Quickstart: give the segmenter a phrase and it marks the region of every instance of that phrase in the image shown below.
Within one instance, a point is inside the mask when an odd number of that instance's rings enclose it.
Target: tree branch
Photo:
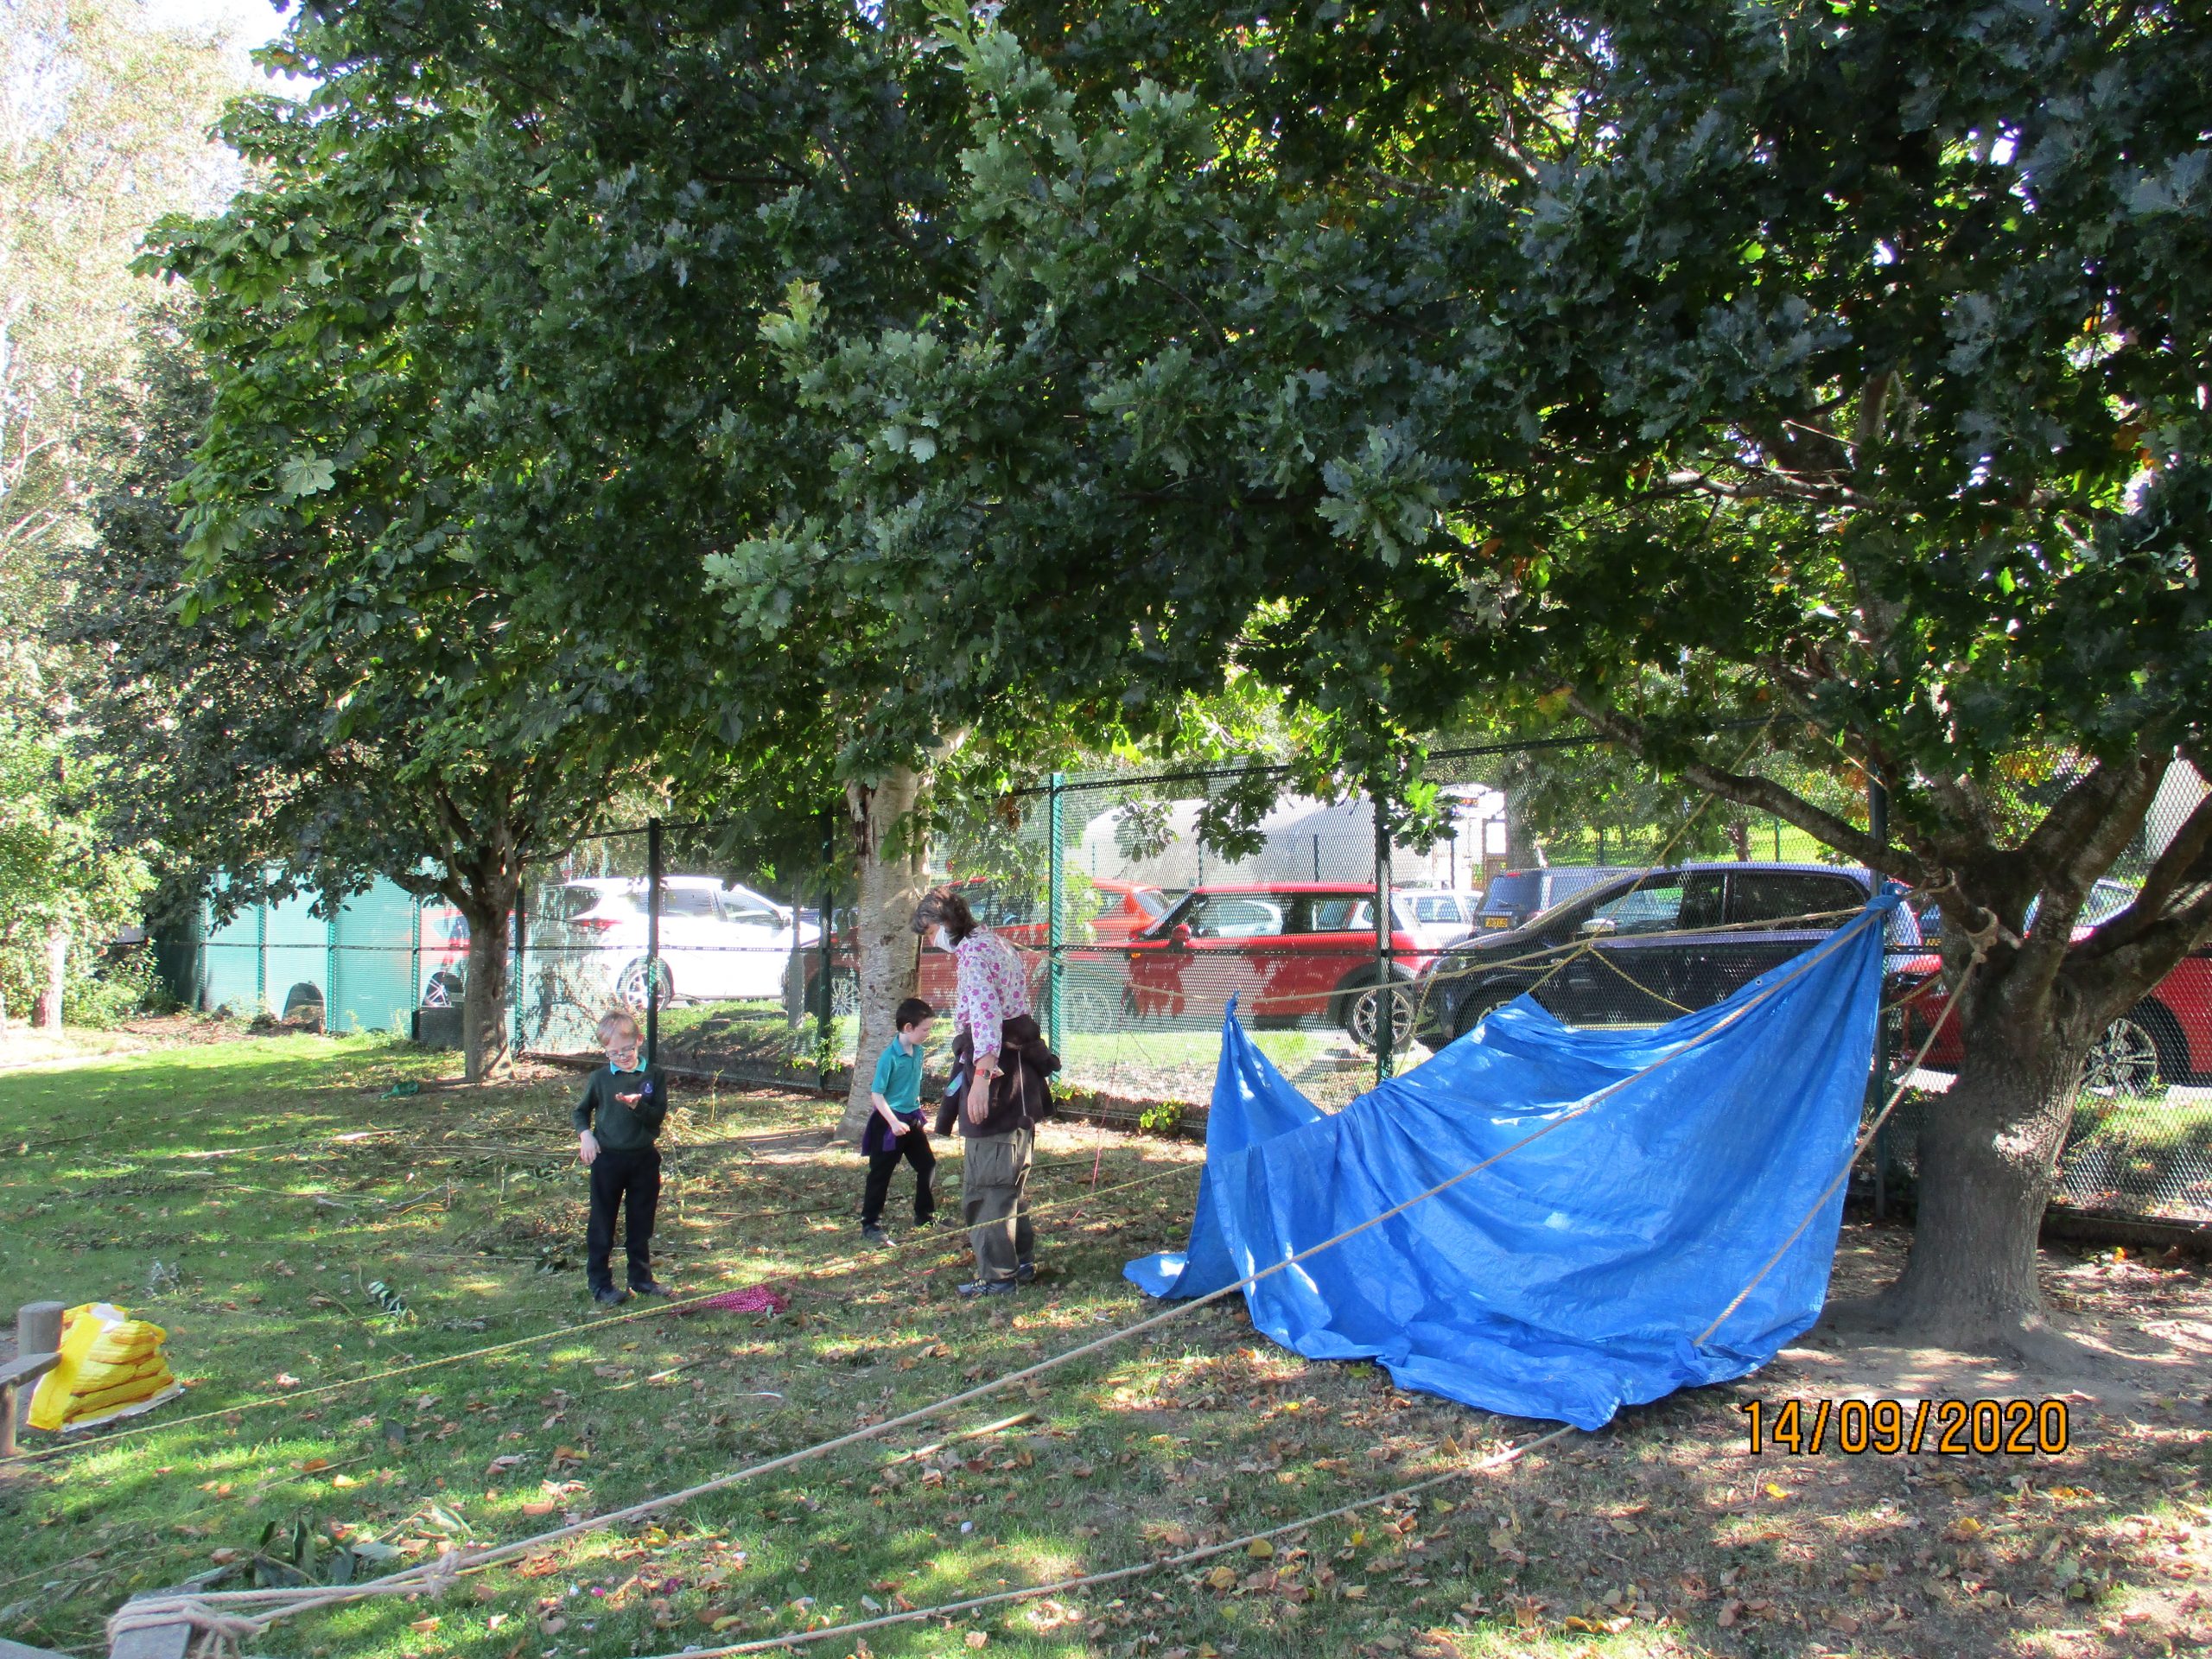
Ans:
[[[1899,846],[1877,844],[1870,835],[1768,779],[1733,772],[1702,761],[1693,761],[1674,768],[1684,779],[1714,796],[1772,814],[1878,872],[1918,884],[1929,874],[1922,860]],[[1653,760],[1649,734],[1640,724],[1594,703],[1578,690],[1569,694],[1572,705],[1595,728],[1643,760]]]
[[[2196,805],[2151,867],[2129,909],[2107,921],[2082,947],[2078,955],[2090,960],[2118,951],[2146,938],[2160,921],[2172,912],[2194,907],[2212,888],[2212,793],[2209,793]]]

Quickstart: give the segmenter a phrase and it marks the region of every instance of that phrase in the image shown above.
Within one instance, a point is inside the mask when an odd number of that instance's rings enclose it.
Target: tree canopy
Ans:
[[[1939,894],[1955,964],[1986,958],[1964,995],[1967,1069],[1924,1145],[1927,1199],[1906,1303],[1990,1324],[2033,1320],[2032,1237],[2082,1047],[2212,926],[2212,806],[2173,836],[2127,913],[2076,945],[2070,926],[2178,755],[2204,770],[2212,642],[2202,568],[2211,225],[2196,87],[2212,67],[2212,32],[2181,8],[1524,8],[1459,55],[1425,56],[1417,8],[1217,19],[1219,57],[1162,48],[1102,105],[1007,27],[948,23],[977,101],[961,222],[983,258],[975,295],[912,331],[875,331],[802,289],[775,328],[796,382],[847,423],[847,536],[940,607],[1058,621],[1001,633],[994,672],[1065,692],[1115,685],[1132,707],[1243,664],[1344,722],[1371,776],[1466,707],[1580,716],[1665,769]],[[1878,779],[1891,803],[1887,841],[1778,782],[1734,767],[1714,726],[1748,715],[1815,772]],[[2032,802],[2005,784],[2023,751],[2064,757],[2056,787]],[[1381,54],[1398,74],[1315,85],[1300,67]]]

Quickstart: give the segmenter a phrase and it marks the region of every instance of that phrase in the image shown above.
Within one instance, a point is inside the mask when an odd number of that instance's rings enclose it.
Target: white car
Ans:
[[[791,909],[752,889],[707,875],[667,875],[662,880],[659,926],[660,1002],[781,1000],[795,949],[802,953],[819,942],[818,926],[796,918]],[[645,1007],[648,956],[648,882],[642,878],[586,878],[563,883],[540,894],[532,920],[532,948],[539,948],[538,928],[543,925],[564,954],[586,956],[605,970],[590,974],[628,1007]]]
[[[1475,928],[1483,898],[1479,892],[1441,888],[1402,887],[1395,890],[1396,904],[1409,931],[1425,949],[1440,949],[1465,937]]]

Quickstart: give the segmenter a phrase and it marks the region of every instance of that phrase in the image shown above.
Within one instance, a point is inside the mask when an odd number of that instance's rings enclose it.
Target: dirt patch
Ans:
[[[2040,1364],[1999,1361],[1948,1349],[1905,1346],[1839,1334],[1827,1320],[1783,1352],[1764,1375],[1777,1388],[1840,1397],[1960,1398],[2065,1397],[2121,1411],[2203,1385],[2212,1357],[2212,1277],[2177,1249],[2145,1258],[2131,1249],[2058,1248],[2042,1252],[2044,1287],[2056,1328],[2080,1350],[2077,1362],[2062,1357]],[[1893,1281],[1902,1269],[1911,1235],[1903,1227],[1859,1224],[1844,1230],[1830,1290],[1831,1305],[1870,1294]]]

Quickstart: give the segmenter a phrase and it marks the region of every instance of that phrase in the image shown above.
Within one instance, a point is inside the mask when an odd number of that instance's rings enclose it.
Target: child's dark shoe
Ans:
[[[957,1287],[957,1293],[963,1297],[1003,1296],[1014,1294],[1017,1287],[1014,1280],[988,1281],[978,1281],[962,1284]]]
[[[672,1288],[656,1281],[648,1281],[640,1284],[632,1284],[631,1293],[641,1296],[671,1298],[677,1294]]]
[[[867,1225],[861,1230],[863,1240],[878,1246],[888,1247],[893,1242],[890,1235],[880,1225]]]
[[[603,1306],[619,1306],[627,1300],[629,1294],[609,1286],[593,1291],[593,1299],[594,1302]]]
[[[1025,1284],[1033,1282],[1038,1275],[1038,1270],[1034,1263],[1027,1262],[1019,1263],[1016,1273],[1016,1282]]]

